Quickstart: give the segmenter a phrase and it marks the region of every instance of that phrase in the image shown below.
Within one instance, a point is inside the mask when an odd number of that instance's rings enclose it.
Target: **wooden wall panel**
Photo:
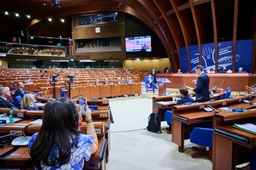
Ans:
[[[161,71],[159,72],[163,72],[164,68],[168,67],[169,69],[170,67],[169,59],[168,58],[164,58],[162,59],[158,59],[146,60],[148,59],[142,60],[128,60],[124,61],[123,66],[125,68],[132,68],[134,70],[148,71],[152,71],[152,69],[155,69]]]

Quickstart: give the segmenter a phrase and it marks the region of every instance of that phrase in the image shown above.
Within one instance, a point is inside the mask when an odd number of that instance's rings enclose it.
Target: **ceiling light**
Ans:
[[[5,15],[9,15],[8,10],[7,12],[6,10]]]
[[[53,20],[51,18],[47,18],[49,19],[47,20],[51,22]]]
[[[14,16],[19,17],[19,14],[17,13],[14,14],[16,15]]]
[[[60,19],[62,20],[60,21],[64,23],[66,21],[64,19]]]
[[[46,3],[43,3],[44,6],[46,6]]]
[[[27,18],[31,18],[30,15],[27,15]]]

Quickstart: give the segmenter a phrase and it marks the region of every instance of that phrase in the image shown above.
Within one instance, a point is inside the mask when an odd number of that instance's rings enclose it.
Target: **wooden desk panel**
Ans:
[[[79,87],[71,87],[70,92],[70,98],[72,98],[78,95],[80,95]]]
[[[121,95],[130,95],[132,91],[131,90],[131,84],[122,84],[120,85],[121,87]]]
[[[88,86],[82,86],[78,87],[79,89],[79,94],[84,96],[88,99],[86,100],[91,99],[90,92],[90,87]]]
[[[243,91],[245,90],[245,86],[248,85],[254,84],[255,81],[254,78],[256,76],[252,75],[252,76],[246,73],[230,73],[232,74],[224,73],[216,73],[207,75],[210,77],[210,87],[213,87],[215,84],[218,88],[224,79],[225,80],[222,85],[221,88],[225,89],[229,87],[234,91]],[[159,94],[167,93],[166,92],[166,88],[179,88],[184,87],[184,83],[188,86],[195,87],[195,86],[192,82],[192,80],[197,80],[198,76],[199,75],[195,74],[188,73],[186,74],[157,74],[157,78],[165,78],[169,79],[172,83],[167,83],[159,84]]]
[[[121,86],[116,84],[111,84],[110,86],[111,92],[111,96],[121,96],[122,95],[121,92]]]
[[[111,89],[110,85],[101,85],[100,87],[101,95],[100,96],[101,98],[106,97],[110,97],[111,95]]]
[[[135,84],[131,84],[131,89],[132,87],[131,94],[141,94],[141,83],[133,83]]]
[[[33,167],[30,156],[28,147],[20,147],[8,156],[5,159],[5,164],[6,168],[18,168],[22,170],[33,169]],[[105,163],[106,156],[105,152],[106,154],[107,140],[104,138],[99,138],[98,141],[98,147],[97,151],[93,154],[88,162],[85,162],[83,170],[84,169],[104,169],[106,162]]]
[[[236,123],[242,124],[245,123],[256,123],[255,119],[256,115],[256,110],[248,110],[247,112],[235,113],[229,112],[231,113],[222,112],[214,116],[213,121],[214,128],[213,143],[214,147],[213,148],[213,170],[226,169],[235,169],[235,165],[249,161],[250,161],[252,153],[254,153],[256,146],[256,136],[250,133],[235,128],[232,126]]]
[[[90,98],[100,98],[101,94],[101,87],[99,86],[89,86],[90,92]]]

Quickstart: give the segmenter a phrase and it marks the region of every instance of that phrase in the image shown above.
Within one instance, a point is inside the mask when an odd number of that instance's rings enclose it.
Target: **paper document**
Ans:
[[[156,102],[157,104],[168,105],[174,105],[178,102],[174,101],[169,101],[163,102],[165,101],[161,102]]]
[[[235,124],[232,126],[239,129],[253,134],[256,135],[256,125],[249,123],[245,123],[247,124]]]
[[[32,124],[38,124],[42,125],[42,119],[37,119],[31,122],[29,123]]]

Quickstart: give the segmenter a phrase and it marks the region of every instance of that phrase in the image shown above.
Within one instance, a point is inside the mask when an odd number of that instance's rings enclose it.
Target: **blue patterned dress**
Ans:
[[[40,166],[42,167],[41,170],[82,170],[84,165],[84,161],[88,161],[89,160],[91,155],[90,148],[92,146],[94,137],[90,135],[80,134],[79,136],[77,148],[76,146],[72,146],[71,156],[69,162],[65,164],[61,165],[58,164],[53,166],[47,166],[43,164]],[[29,149],[31,149],[34,142],[38,134],[39,133],[35,133],[30,140],[28,145]],[[55,147],[50,154],[48,158],[50,160],[57,155],[58,155],[58,151]],[[36,166],[35,169],[37,169]]]

